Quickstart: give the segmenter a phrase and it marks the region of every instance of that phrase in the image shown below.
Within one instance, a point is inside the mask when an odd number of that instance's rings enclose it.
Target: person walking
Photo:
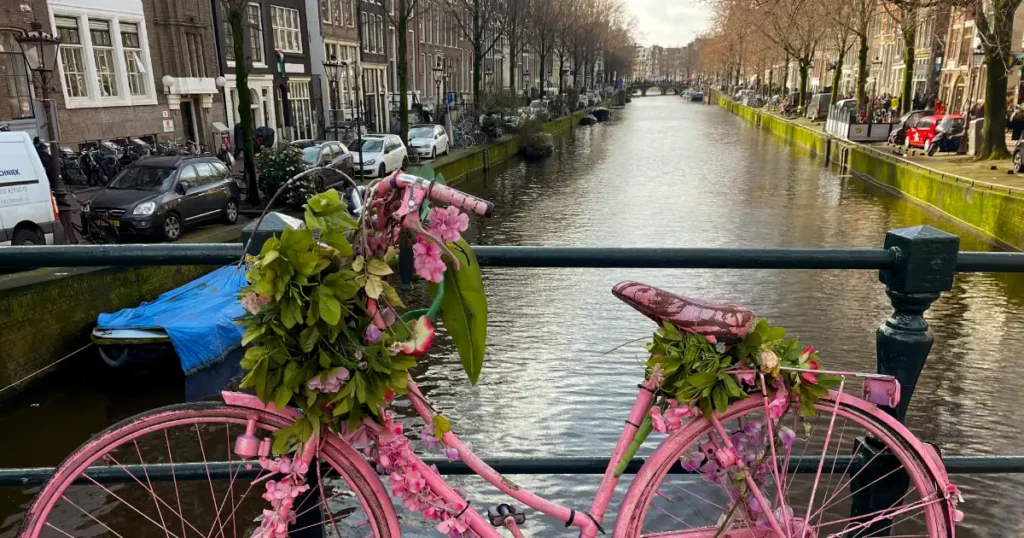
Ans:
[[[1019,141],[1024,131],[1024,109],[1019,106],[1014,108],[1009,120],[1008,125],[1011,131],[1011,139],[1014,141]]]
[[[921,107],[921,98],[919,93],[915,92],[912,102],[912,109],[915,110],[919,110]]]

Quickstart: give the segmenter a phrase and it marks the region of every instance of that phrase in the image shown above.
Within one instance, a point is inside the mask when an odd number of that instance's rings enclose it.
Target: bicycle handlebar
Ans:
[[[455,206],[466,211],[472,212],[485,217],[491,217],[494,207],[492,203],[465,193],[456,189],[435,182],[419,179],[409,179],[403,174],[395,174],[391,179],[382,181],[377,185],[377,196],[383,196],[393,189],[414,186],[425,188],[427,197],[433,201]]]

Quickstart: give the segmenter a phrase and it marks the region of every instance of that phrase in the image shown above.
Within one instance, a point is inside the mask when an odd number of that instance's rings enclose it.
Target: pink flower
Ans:
[[[459,453],[457,449],[452,447],[445,447],[442,452],[446,458],[450,461],[455,461],[459,459]]]
[[[651,369],[647,379],[643,383],[644,386],[649,389],[654,390],[660,387],[664,380],[664,373],[660,363],[656,363]]]
[[[430,241],[422,236],[419,236],[416,243],[413,247],[414,266],[416,274],[429,281],[437,283],[441,282],[443,278],[443,273],[446,268],[444,263],[441,259],[441,251],[440,246]]]
[[[381,340],[382,332],[375,325],[371,324],[365,329],[362,339],[363,345],[373,345],[378,344]]]
[[[461,518],[450,516],[442,516],[442,522],[436,527],[438,531],[450,537],[460,537],[469,530],[469,525]]]
[[[350,372],[342,366],[329,371],[325,374],[311,378],[306,385],[308,389],[318,391],[324,393],[337,393],[350,376]]]
[[[747,373],[737,374],[737,376],[744,385],[754,386],[756,382],[756,376],[752,371]]]
[[[780,426],[778,433],[779,437],[782,442],[787,448],[791,447],[796,438],[795,432],[791,429],[785,426]]]
[[[258,314],[259,311],[263,305],[267,304],[271,301],[271,297],[257,294],[258,293],[250,292],[244,295],[240,301],[244,309],[254,315]]]
[[[431,212],[429,217],[431,224],[427,231],[446,242],[453,242],[460,240],[460,234],[468,228],[469,220],[467,215],[460,212],[458,208],[453,206],[445,208],[434,208]]]
[[[693,452],[686,455],[682,462],[682,467],[689,472],[694,472],[703,464],[705,457],[703,453],[699,452]]]
[[[655,405],[650,409],[649,413],[652,420],[652,425],[654,430],[665,434],[668,430],[666,421],[659,406]]]
[[[696,413],[690,406],[680,406],[678,400],[674,399],[669,399],[669,408],[663,413],[669,427],[669,431],[674,431],[681,428],[683,419],[692,417],[696,415]]]
[[[432,426],[428,426],[423,428],[420,432],[420,439],[426,444],[431,447],[438,446],[439,440],[432,434],[433,428]]]

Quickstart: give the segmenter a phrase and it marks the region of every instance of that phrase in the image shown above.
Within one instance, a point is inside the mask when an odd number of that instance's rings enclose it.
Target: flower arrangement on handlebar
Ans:
[[[431,182],[397,173],[368,187],[368,198],[357,220],[351,217],[338,191],[331,190],[310,198],[304,209],[305,229],[289,229],[264,244],[258,256],[247,258],[249,284],[242,291],[242,304],[249,313],[239,322],[246,327],[242,344],[249,346],[241,363],[246,374],[240,386],[254,389],[260,399],[279,408],[293,406],[304,410],[291,426],[276,431],[272,451],[283,457],[261,462],[265,468],[288,475],[283,480],[268,482],[266,496],[275,509],[265,512],[261,536],[284,537],[294,515],[290,504],[303,489],[311,445],[329,431],[337,433],[377,462],[379,471],[390,473],[393,490],[408,506],[443,524],[445,533],[465,527],[414,471],[405,467],[411,460],[409,442],[387,408],[395,397],[406,393],[410,370],[431,345],[435,331],[431,318],[439,309],[442,322],[455,343],[470,380],[475,384],[481,371],[486,327],[486,306],[480,272],[470,246],[460,237],[470,221],[457,207],[426,207],[424,203],[435,187]],[[436,304],[428,311],[399,313],[406,306],[391,283],[401,243],[412,244],[415,272],[428,281]],[[451,425],[440,414],[422,437],[435,445]],[[452,450],[442,446],[449,457],[458,457]]]

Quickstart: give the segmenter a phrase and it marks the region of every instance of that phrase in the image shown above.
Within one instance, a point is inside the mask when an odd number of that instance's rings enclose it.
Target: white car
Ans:
[[[395,170],[402,168],[407,162],[407,150],[398,135],[390,134],[372,134],[363,136],[363,143],[361,152],[357,149],[350,149],[354,159],[354,169],[363,171],[362,176],[367,178],[382,177]]]
[[[56,203],[51,194],[49,181],[38,154],[28,134],[23,132],[0,132],[0,245],[40,245],[62,243],[64,236],[64,230],[60,223]]]
[[[448,154],[450,149],[450,142],[447,134],[444,128],[439,125],[423,124],[425,125],[415,125],[410,128],[408,134],[409,149],[417,154],[421,157],[433,159],[438,155]]]

